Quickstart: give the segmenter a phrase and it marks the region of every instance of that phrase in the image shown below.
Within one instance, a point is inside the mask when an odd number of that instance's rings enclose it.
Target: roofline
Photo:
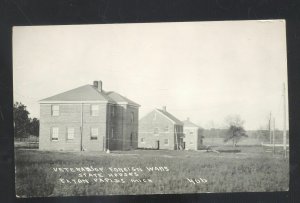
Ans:
[[[140,105],[138,105],[128,104],[128,106],[137,107],[138,108],[142,106]]]
[[[46,100],[44,101],[39,101],[40,104],[53,104],[51,103],[59,104],[59,103],[64,104],[68,104],[79,103],[77,104],[86,103],[112,103],[108,101],[94,100],[88,101],[90,100],[84,101],[56,101]]]
[[[185,126],[183,123],[184,128],[201,128],[197,126]]]
[[[151,113],[155,111],[156,110],[152,110],[148,112],[143,116],[139,118],[139,122],[146,117]]]
[[[127,105],[136,107],[140,107],[142,105],[137,104],[133,104],[126,102],[115,102],[118,104],[123,105]]]
[[[184,124],[179,124],[177,123],[173,120],[161,112],[157,109],[154,110],[157,112],[158,112],[162,115],[168,119],[174,124],[178,125],[182,125]]]
[[[56,101],[46,100],[44,101],[40,101],[37,103],[44,104],[73,104],[90,103],[101,103],[105,104],[108,103],[116,105],[118,104],[123,105],[121,104],[126,105],[127,105],[135,107],[140,107],[140,105],[129,104],[128,102],[113,102],[107,101],[95,100],[79,101]]]

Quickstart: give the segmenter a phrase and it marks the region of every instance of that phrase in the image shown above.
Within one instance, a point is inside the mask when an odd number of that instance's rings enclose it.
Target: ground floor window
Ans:
[[[67,139],[69,140],[73,140],[74,139],[75,129],[73,128],[67,128]]]
[[[169,145],[169,139],[164,139],[164,145]]]
[[[141,138],[141,143],[145,143],[145,138]]]
[[[59,133],[59,128],[57,127],[52,127],[51,134],[51,140],[54,141],[58,141]]]
[[[91,135],[90,139],[93,140],[97,140],[98,138],[98,132],[99,134],[98,128],[91,128]]]

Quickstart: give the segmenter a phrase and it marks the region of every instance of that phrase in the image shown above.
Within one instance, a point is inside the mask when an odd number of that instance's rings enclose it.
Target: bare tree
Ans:
[[[227,142],[232,139],[233,147],[236,147],[238,141],[243,137],[248,137],[245,130],[244,129],[243,124],[244,126],[244,121],[241,119],[239,115],[231,115],[227,117],[226,117],[225,121],[227,125],[228,128],[224,139],[224,142]]]

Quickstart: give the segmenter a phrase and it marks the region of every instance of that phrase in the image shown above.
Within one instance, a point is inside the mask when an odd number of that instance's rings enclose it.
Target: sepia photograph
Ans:
[[[253,20],[147,23],[20,26],[14,26],[12,34],[13,58],[13,96],[15,176],[15,192],[17,198],[78,196],[169,194],[260,192],[272,192],[289,191],[289,121],[286,32],[286,20]]]

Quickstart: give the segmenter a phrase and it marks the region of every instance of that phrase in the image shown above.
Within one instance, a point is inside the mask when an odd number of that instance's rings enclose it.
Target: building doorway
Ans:
[[[156,142],[156,149],[160,150],[158,149],[160,149],[160,141],[158,139]]]
[[[130,147],[133,147],[133,133],[131,133],[130,136]]]

